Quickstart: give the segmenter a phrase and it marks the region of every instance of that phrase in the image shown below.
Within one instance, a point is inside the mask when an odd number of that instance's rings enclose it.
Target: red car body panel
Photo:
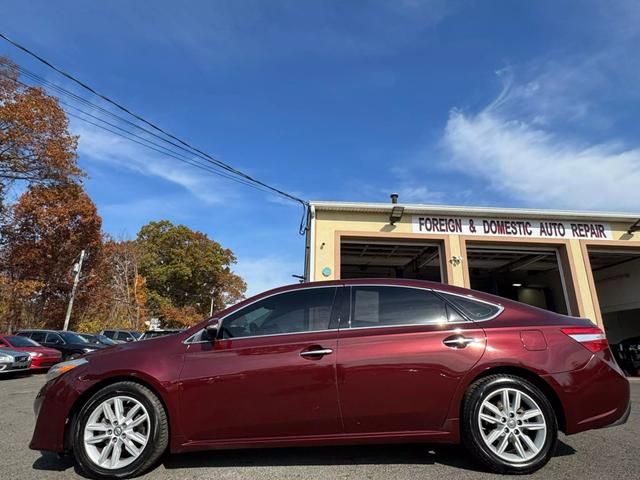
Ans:
[[[14,346],[12,342],[10,336],[0,336],[0,348],[9,348],[13,350],[28,352],[36,352],[42,354],[39,356],[31,356],[32,362],[30,368],[35,370],[46,369],[61,361],[61,353],[57,350],[42,346],[32,346],[24,347]]]
[[[625,418],[629,403],[629,384],[607,349],[594,354],[562,332],[562,326],[593,325],[587,320],[568,317],[478,292],[430,282],[380,279],[322,282],[284,287],[256,296],[218,314],[218,319],[266,296],[295,289],[364,284],[409,286],[465,295],[504,306],[504,312],[487,321],[387,327],[345,328],[324,331],[232,339],[187,344],[183,342],[206,326],[208,320],[180,334],[121,345],[88,355],[88,363],[46,384],[36,398],[36,426],[30,448],[58,452],[70,449],[65,442],[65,430],[82,402],[104,384],[127,379],[144,383],[157,393],[167,409],[170,422],[170,451],[176,452],[206,449],[416,441],[459,442],[459,416],[465,391],[476,378],[491,372],[519,372],[536,378],[558,401],[562,427],[568,434],[605,426]],[[475,340],[465,348],[457,349],[443,345],[443,339],[460,333]],[[301,358],[300,351],[320,347],[333,350],[332,354],[317,358]]]

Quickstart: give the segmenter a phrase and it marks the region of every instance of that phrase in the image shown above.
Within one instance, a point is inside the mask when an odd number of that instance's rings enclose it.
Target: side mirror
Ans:
[[[218,324],[216,323],[212,323],[214,324],[210,324],[205,328],[204,332],[204,336],[210,341],[213,342],[216,340],[218,332]]]

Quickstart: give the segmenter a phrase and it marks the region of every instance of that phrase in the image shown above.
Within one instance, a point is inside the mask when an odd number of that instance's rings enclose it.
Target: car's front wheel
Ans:
[[[138,475],[152,466],[167,448],[169,432],[166,413],[162,404],[156,395],[145,386],[132,382],[118,382],[105,387],[93,395],[81,409],[74,423],[73,432],[73,453],[82,470],[94,478],[126,478]]]
[[[470,387],[466,394],[463,408],[462,431],[464,443],[473,455],[492,470],[499,473],[526,474],[534,471],[545,465],[554,453],[557,440],[557,420],[553,409],[549,401],[542,391],[530,382],[519,377],[508,375],[492,375],[479,380]]]

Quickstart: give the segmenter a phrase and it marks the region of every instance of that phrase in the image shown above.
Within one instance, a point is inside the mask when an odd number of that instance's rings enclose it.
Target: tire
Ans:
[[[92,478],[128,478],[140,475],[155,465],[167,448],[169,437],[168,419],[164,407],[156,395],[149,388],[134,382],[123,381],[109,385],[95,393],[82,407],[74,422],[72,432],[72,443],[73,453],[82,472]],[[127,422],[127,415],[133,411],[130,418]],[[101,456],[108,448],[106,456]],[[111,412],[108,417],[106,411]]]
[[[462,414],[462,441],[473,456],[492,471],[501,474],[529,474],[543,467],[549,460],[555,451],[557,441],[558,425],[554,410],[548,399],[542,391],[529,381],[513,375],[492,375],[481,379],[472,384],[465,395]],[[509,408],[504,408],[505,403],[509,404]],[[518,398],[520,407],[516,409]]]

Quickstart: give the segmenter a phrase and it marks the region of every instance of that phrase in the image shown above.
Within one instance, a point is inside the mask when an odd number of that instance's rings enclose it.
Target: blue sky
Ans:
[[[3,0],[0,30],[137,112],[240,169],[308,200],[388,201],[388,193],[398,191],[403,202],[624,211],[640,211],[640,55],[640,4],[632,1],[362,1],[112,1],[108,2]],[[132,237],[147,221],[165,218],[205,232],[237,254],[236,270],[248,280],[250,293],[293,280],[289,275],[303,273],[303,239],[297,233],[301,207],[207,174],[76,121],[71,126],[80,137],[80,165],[90,174],[85,183],[103,218],[105,231],[117,237]],[[0,51],[26,67],[68,88],[73,87],[5,43]]]

